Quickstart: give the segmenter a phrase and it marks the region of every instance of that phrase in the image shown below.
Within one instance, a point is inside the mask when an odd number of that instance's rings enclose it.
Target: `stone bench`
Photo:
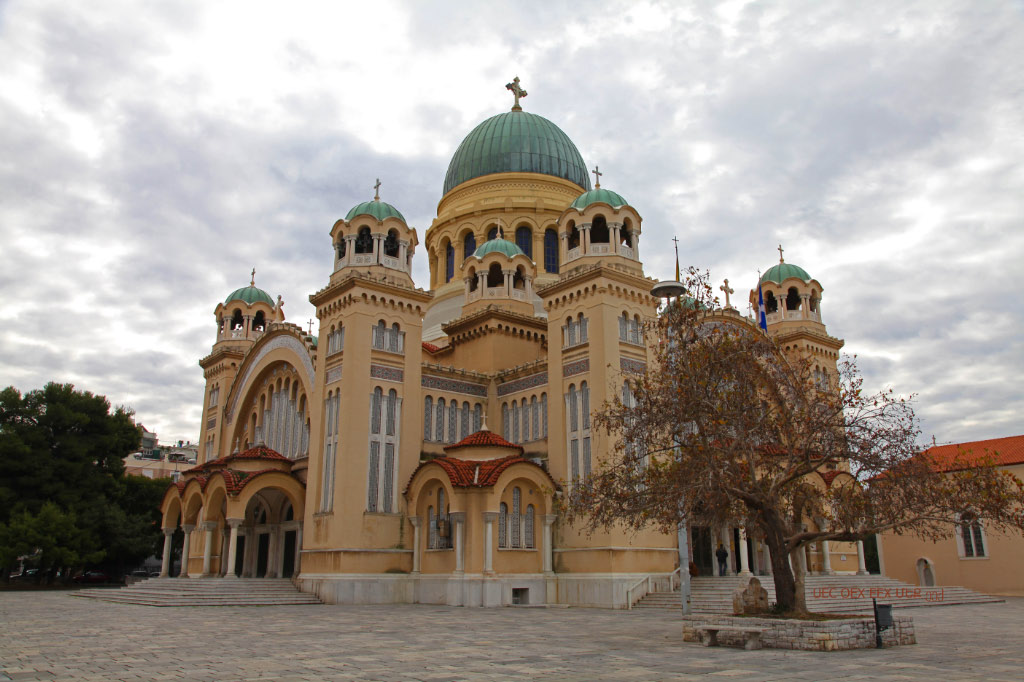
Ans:
[[[700,637],[704,646],[719,646],[718,637],[719,632],[735,633],[743,636],[744,640],[744,649],[749,650],[762,649],[761,635],[765,632],[767,628],[759,627],[733,626],[707,625],[696,626],[695,630]]]

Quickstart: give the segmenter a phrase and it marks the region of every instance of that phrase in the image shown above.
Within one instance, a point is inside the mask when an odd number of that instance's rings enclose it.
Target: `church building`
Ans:
[[[167,491],[162,506],[167,573],[175,529],[182,529],[183,578],[288,577],[328,603],[420,603],[491,606],[519,603],[623,607],[631,586],[647,576],[670,576],[678,567],[677,536],[657,532],[600,531],[588,534],[559,520],[558,499],[621,446],[593,425],[592,412],[624,390],[629,375],[645,372],[654,357],[641,331],[660,306],[642,264],[642,214],[620,194],[596,183],[573,142],[555,123],[521,109],[519,78],[508,85],[516,105],[476,126],[456,149],[447,171],[435,219],[421,237],[397,207],[376,196],[354,206],[329,229],[322,246],[334,255],[322,288],[309,296],[319,320],[318,337],[285,320],[281,303],[251,281],[215,306],[216,336],[210,353],[200,360],[206,381],[198,463]],[[780,260],[760,280],[768,302],[768,329],[790,347],[814,353],[822,373],[834,374],[842,341],[828,335],[821,317],[822,286],[804,270]],[[710,571],[713,547],[721,540],[730,548],[733,574],[765,573],[769,568],[764,547],[739,529],[695,529],[689,539],[697,568]],[[810,569],[855,572],[857,565],[840,565],[826,546],[808,557]],[[430,287],[418,288],[411,277],[413,258],[428,259]]]

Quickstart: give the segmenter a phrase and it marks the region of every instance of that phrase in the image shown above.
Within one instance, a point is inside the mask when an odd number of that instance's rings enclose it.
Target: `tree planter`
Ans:
[[[727,616],[696,615],[683,617],[683,642],[701,642],[695,628],[704,625],[743,627],[761,627],[766,629],[761,638],[763,648],[791,649],[818,651],[835,651],[875,647],[875,627],[873,618],[856,618],[822,621]],[[916,637],[912,618],[908,616],[894,616],[894,627],[882,632],[883,646],[891,646],[916,644]],[[722,631],[718,636],[720,644],[730,646],[743,646],[742,636]]]

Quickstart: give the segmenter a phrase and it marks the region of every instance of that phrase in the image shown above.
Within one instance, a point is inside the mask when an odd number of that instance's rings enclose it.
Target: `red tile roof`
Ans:
[[[996,465],[1007,465],[1024,463],[1024,435],[954,444],[932,446],[923,453],[932,459],[934,466],[941,471],[954,471],[968,468],[984,459],[992,458]]]
[[[554,489],[559,487],[543,468],[531,461],[520,456],[510,456],[498,459],[482,461],[469,461],[456,459],[448,457],[437,457],[421,464],[413,473],[405,490],[408,491],[412,481],[420,469],[431,464],[437,464],[444,470],[453,486],[458,488],[483,487],[490,487],[496,484],[502,473],[511,466],[522,463],[540,469],[551,482]]]
[[[440,347],[428,342],[422,342],[422,348],[427,351],[431,353],[435,353],[442,349]]]
[[[263,445],[258,445],[241,452],[237,452],[221,458],[211,460],[183,472],[183,474],[196,474],[212,468],[218,468],[236,460],[249,460],[280,461],[291,463],[290,459],[270,448]]]
[[[465,447],[496,447],[517,449],[521,455],[524,450],[521,446],[509,442],[494,432],[481,430],[471,434],[457,443],[443,447],[446,452],[452,450]]]
[[[835,478],[841,473],[846,473],[835,470],[831,471],[817,471],[825,483],[826,488],[830,487]]]

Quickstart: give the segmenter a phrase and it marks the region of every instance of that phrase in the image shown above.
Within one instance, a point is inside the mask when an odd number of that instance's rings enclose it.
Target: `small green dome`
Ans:
[[[376,199],[361,203],[353,207],[346,215],[345,220],[349,221],[353,218],[359,215],[370,215],[380,221],[390,217],[395,217],[399,219],[403,222],[406,222],[404,216],[394,207],[390,204]]]
[[[528,172],[545,174],[569,180],[586,190],[590,189],[589,173],[577,148],[568,136],[552,122],[540,116],[522,111],[510,111],[492,117],[482,122],[468,134],[457,149],[449,165],[444,184],[444,195],[466,181],[489,174],[512,172]]]
[[[252,285],[246,287],[240,288],[231,293],[225,300],[225,305],[234,301],[241,301],[247,304],[252,304],[258,302],[263,302],[273,306],[274,302],[270,295],[263,290]]]
[[[482,258],[489,253],[496,252],[502,253],[508,257],[511,258],[517,255],[525,255],[521,248],[515,243],[500,237],[486,242],[476,249],[474,256],[478,258]]]
[[[793,277],[798,278],[805,282],[810,281],[811,277],[803,268],[793,264],[783,262],[773,266],[766,271],[762,276],[760,281],[763,282],[771,281],[780,284],[786,279]]]
[[[598,188],[582,193],[570,206],[582,211],[589,205],[600,202],[606,203],[615,208],[628,205],[624,197],[613,191],[602,188]]]

